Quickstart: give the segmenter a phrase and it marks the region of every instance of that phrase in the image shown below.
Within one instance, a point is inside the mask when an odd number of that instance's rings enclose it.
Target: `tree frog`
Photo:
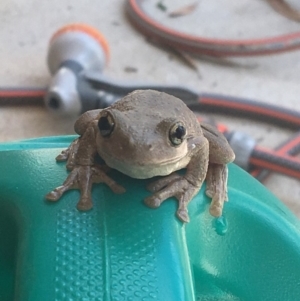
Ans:
[[[183,222],[189,222],[187,205],[200,189],[205,178],[207,182],[206,194],[211,198],[210,212],[212,216],[218,217],[222,215],[223,205],[227,198],[227,183],[228,173],[226,164],[233,161],[235,156],[225,137],[212,126],[199,123],[195,115],[182,100],[168,94],[152,90],[136,90],[105,109],[92,110],[82,114],[76,122],[74,128],[79,137],[55,159],[59,161],[67,161],[66,167],[70,172],[64,183],[46,195],[46,200],[57,201],[69,189],[80,189],[81,196],[76,208],[80,210],[89,210],[93,207],[91,192],[92,184],[102,182],[109,186],[114,193],[124,193],[125,189],[106,174],[110,167],[131,177],[139,179],[146,179],[158,176],[163,176],[148,185],[148,190],[153,194],[145,198],[144,203],[151,208],[157,208],[168,198],[175,197],[178,201],[177,217]],[[106,165],[100,165],[95,162],[97,154],[103,159]],[[186,168],[185,175],[179,175],[176,171]]]

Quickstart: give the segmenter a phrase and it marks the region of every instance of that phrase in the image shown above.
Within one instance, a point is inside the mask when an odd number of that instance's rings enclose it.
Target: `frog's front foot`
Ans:
[[[80,189],[80,199],[77,205],[77,209],[83,211],[89,210],[93,207],[92,200],[91,191],[93,183],[98,183],[102,182],[109,186],[115,193],[122,193],[126,190],[106,175],[105,171],[105,167],[95,166],[79,166],[74,167],[63,184],[50,192],[44,197],[50,201],[58,201],[63,194],[67,191],[73,189]]]
[[[68,148],[64,150],[56,157],[56,161],[59,162],[67,161],[67,162],[66,166],[68,170],[72,170],[75,166],[76,165],[75,160],[75,156],[78,150],[79,144],[79,139],[75,139]]]
[[[222,214],[224,202],[228,200],[227,193],[227,186],[228,170],[226,165],[220,164],[210,164],[208,170],[206,178],[207,182],[206,195],[212,199],[209,211],[212,216],[216,217],[220,217]]]
[[[179,202],[179,205],[176,214],[179,219],[183,222],[189,222],[189,217],[187,207],[188,203],[199,190],[200,187],[195,186],[189,182],[186,178],[175,173],[174,173],[166,177],[160,179],[154,182],[147,186],[147,189],[154,193],[154,194],[148,197],[144,200],[146,205],[152,208],[156,208],[160,206],[162,202],[169,198],[174,196]]]

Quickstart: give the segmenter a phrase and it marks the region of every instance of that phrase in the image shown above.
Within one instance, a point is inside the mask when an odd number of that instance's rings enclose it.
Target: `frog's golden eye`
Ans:
[[[172,144],[176,146],[180,145],[183,141],[186,135],[186,129],[182,123],[180,122],[176,122],[171,128],[169,132],[169,138]]]
[[[98,127],[101,135],[104,137],[109,137],[113,131],[114,129],[115,123],[113,117],[109,112],[105,112],[99,119],[98,123]]]

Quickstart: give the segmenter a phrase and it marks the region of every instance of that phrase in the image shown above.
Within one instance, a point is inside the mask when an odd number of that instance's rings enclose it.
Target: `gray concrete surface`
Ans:
[[[285,54],[252,58],[234,59],[241,64],[255,66],[255,68],[227,67],[198,60],[197,63],[201,77],[173,54],[149,44],[144,37],[130,25],[124,14],[124,0],[96,1],[88,0],[82,1],[60,0],[47,1],[29,0],[2,0],[0,7],[0,86],[4,87],[37,86],[46,87],[50,78],[45,62],[47,47],[50,38],[54,31],[67,23],[80,22],[92,25],[105,35],[111,47],[111,59],[105,71],[107,75],[118,79],[133,80],[137,79],[145,81],[172,84],[186,84],[203,92],[213,92],[256,99],[300,111],[299,99],[300,91],[299,77],[300,73],[300,51],[289,52]],[[262,0],[242,0],[238,1],[226,0],[222,1],[202,0],[196,10],[191,15],[172,20],[163,12],[156,7],[158,0],[143,1],[151,16],[167,25],[192,34],[223,38],[252,38],[276,35],[300,30],[300,24],[286,19],[275,12]],[[43,107],[0,107],[0,142],[42,136],[72,134],[74,120],[54,118]],[[230,129],[239,129],[253,136],[261,146],[274,147],[289,136],[292,132],[266,124],[224,116],[213,115],[217,121],[226,123]],[[289,178],[279,175],[272,175],[266,183],[267,187],[293,210],[300,217],[300,189],[299,180]],[[173,0],[164,0],[164,4],[170,11],[193,1]],[[138,70],[134,73],[126,73],[126,67],[133,67]],[[295,0],[289,2],[300,8],[299,3]]]

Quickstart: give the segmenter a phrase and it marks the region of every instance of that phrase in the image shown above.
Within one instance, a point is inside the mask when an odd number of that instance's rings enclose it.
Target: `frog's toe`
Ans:
[[[211,205],[209,211],[212,216],[216,217],[220,217],[222,214],[222,209],[224,209],[220,206],[213,205],[212,207]]]
[[[162,187],[158,186],[156,182],[155,182],[148,184],[146,187],[147,190],[153,193],[154,193],[160,190]]]
[[[207,189],[205,192],[205,193],[208,197],[213,198],[218,192],[215,191],[211,189]],[[223,191],[223,197],[224,201],[228,201],[228,198],[227,191]]]
[[[50,192],[45,196],[46,199],[50,201],[55,201],[59,200],[59,199],[62,195],[62,191],[59,189],[62,187],[59,187]]]
[[[56,161],[60,162],[65,161],[68,159],[68,153],[63,151],[63,152],[56,157]]]
[[[153,208],[157,208],[161,205],[161,201],[158,197],[154,196],[151,196],[146,198],[145,197],[144,202],[148,207]]]
[[[209,210],[210,214],[215,217],[220,217],[222,214],[224,202],[225,200],[220,198],[218,195],[215,195],[212,200]]]
[[[208,171],[207,178],[207,182],[206,195],[212,199],[211,205],[209,210],[211,215],[215,217],[220,217],[222,214],[224,203],[226,201],[228,201],[227,190],[227,186],[228,170],[226,165],[222,164],[211,164]]]
[[[126,190],[123,186],[119,185],[116,183],[115,183],[110,186],[110,187],[113,192],[117,194],[121,194],[126,192]]]
[[[161,190],[165,187],[174,182],[177,180],[181,179],[181,176],[175,173],[173,173],[168,176],[161,178],[149,184],[148,184],[146,188],[151,192],[155,193]]]
[[[205,192],[205,193],[208,197],[212,198],[214,194],[214,191],[210,189],[207,189]]]
[[[190,220],[188,213],[186,209],[181,209],[177,210],[177,214],[176,212],[178,218],[183,222],[188,223]]]
[[[87,211],[91,210],[93,206],[92,202],[90,198],[81,198],[77,205],[77,209],[80,211]]]

